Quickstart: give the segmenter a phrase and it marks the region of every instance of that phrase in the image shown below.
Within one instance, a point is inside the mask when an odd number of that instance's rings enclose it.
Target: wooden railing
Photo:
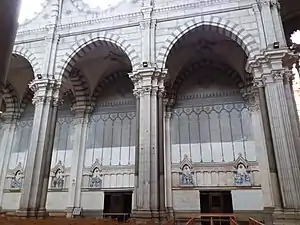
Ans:
[[[188,221],[186,225],[194,225],[198,222],[199,224],[206,225],[238,225],[235,217],[234,214],[199,214],[199,216],[195,217],[194,217]]]
[[[249,220],[249,225],[265,225],[263,223],[256,220],[250,217]]]

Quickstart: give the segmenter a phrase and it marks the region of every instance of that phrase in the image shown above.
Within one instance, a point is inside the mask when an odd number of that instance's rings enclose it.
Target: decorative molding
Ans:
[[[20,56],[24,58],[28,61],[31,66],[33,70],[35,78],[37,75],[37,74],[41,73],[41,67],[40,67],[38,59],[36,57],[31,51],[20,45],[14,45],[12,53],[13,54]]]
[[[186,34],[190,31],[196,28],[203,27],[203,29],[210,30],[215,27],[219,29],[215,29],[217,32],[226,37],[230,37],[233,41],[237,42],[248,56],[251,58],[260,53],[260,48],[259,44],[255,41],[254,37],[250,34],[243,28],[231,21],[223,18],[209,15],[206,15],[202,17],[197,17],[194,19],[188,21],[183,25],[179,27],[171,34],[166,38],[165,45],[161,47],[161,49],[157,56],[157,63],[160,68],[166,68],[167,56],[168,58],[172,49],[176,48],[176,44],[179,42],[181,37]]]
[[[131,63],[131,68],[136,68],[140,62],[139,57],[137,53],[131,45],[125,40],[119,36],[108,32],[102,32],[100,33],[94,33],[76,42],[65,55],[57,65],[57,71],[55,72],[60,78],[65,77],[69,77],[69,76],[73,69],[73,67],[80,58],[92,50],[98,48],[102,46],[106,48],[111,47],[118,50],[120,54],[125,54],[129,59]]]

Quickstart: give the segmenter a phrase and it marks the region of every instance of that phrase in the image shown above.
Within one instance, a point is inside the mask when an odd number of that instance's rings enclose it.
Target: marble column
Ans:
[[[92,110],[92,106],[83,105],[75,106],[71,109],[75,112],[74,124],[74,128],[75,132],[74,135],[74,139],[72,159],[72,163],[70,175],[70,179],[68,196],[67,217],[72,217],[77,215],[79,213],[73,214],[74,208],[78,212],[81,212],[82,207],[81,206],[81,193],[83,173],[85,155],[86,143],[87,132],[90,113]]]
[[[164,179],[165,185],[165,192],[166,204],[165,202],[166,209],[168,213],[171,218],[173,217],[173,205],[172,184],[172,177],[171,156],[171,117],[172,115],[171,108],[167,106],[165,111],[164,114],[164,144],[165,149],[164,154],[165,152],[164,159],[164,163],[165,175]]]
[[[264,87],[264,92],[267,108],[268,116],[270,124],[272,140],[280,189],[283,212],[287,210],[300,211],[300,193],[298,189],[300,186],[300,163],[298,149],[300,138],[299,129],[297,129],[298,121],[294,104],[294,98],[291,94],[287,84],[289,82],[291,74],[289,70],[283,67],[286,55],[290,52],[288,49],[275,49],[271,50],[267,50],[253,59],[248,60],[246,70],[254,75],[255,80],[260,80]]]
[[[298,121],[293,119],[296,117],[291,117],[292,112],[288,108],[288,103],[284,85],[285,74],[283,70],[281,71],[273,71],[269,74],[263,76],[265,84],[266,101],[270,120],[274,149],[278,171],[282,199],[284,208],[296,209],[300,209],[300,194],[298,190],[300,186],[300,179],[299,160],[297,156],[297,146],[299,146],[299,132],[295,134],[293,132],[293,123]]]
[[[17,31],[18,25],[18,20],[20,8],[21,0],[0,0],[0,22],[1,20],[0,33],[3,35],[0,35],[0,99],[4,98],[3,97],[3,93],[9,67],[11,55]],[[0,109],[1,107],[2,101],[0,101]]]
[[[158,163],[163,163],[163,159],[161,159],[163,151],[163,143],[159,143],[164,139],[159,138],[162,128],[159,124],[162,120],[162,111],[163,103],[162,98],[160,99],[160,93],[163,89],[163,79],[166,74],[154,68],[143,68],[130,75],[135,85],[135,91],[139,96],[139,136],[138,134],[139,144],[138,181],[135,195],[136,201],[133,211],[133,217],[141,219],[161,219],[165,213],[164,206],[161,206],[160,198],[164,198],[164,191],[159,193],[161,188],[160,181],[162,178],[160,172],[164,166]]]
[[[42,217],[46,215],[46,211],[45,207],[51,162],[52,150],[57,113],[57,107],[54,103],[58,99],[59,89],[59,85],[56,80],[46,79],[41,79],[39,80],[34,80],[30,85],[30,87],[34,92],[33,104],[35,105],[35,109],[33,123],[34,128],[32,132],[27,159],[25,173],[24,181],[18,214],[19,216],[34,217]]]
[[[278,180],[277,175],[277,171],[275,163],[275,159],[270,128],[269,121],[265,99],[264,90],[262,83],[256,80],[254,87],[252,87],[249,93],[248,97],[251,114],[255,147],[258,163],[259,161],[259,168],[261,180],[261,185],[263,194],[264,210],[267,211],[273,212],[275,208],[280,207],[281,203]]]
[[[17,123],[19,119],[19,115],[17,116],[13,116],[4,120],[2,123],[3,135],[2,140],[0,146],[1,151],[0,152],[0,211],[3,201],[3,195],[4,191],[7,172],[11,155],[11,153],[13,146],[14,137],[17,125]]]
[[[140,104],[139,91],[135,91],[134,94],[136,97],[136,132],[135,137],[136,135],[135,144],[135,173],[134,192],[134,198],[133,209],[137,208],[138,204],[138,200],[137,196],[139,195],[135,194],[138,192],[139,184],[139,144],[140,123]]]

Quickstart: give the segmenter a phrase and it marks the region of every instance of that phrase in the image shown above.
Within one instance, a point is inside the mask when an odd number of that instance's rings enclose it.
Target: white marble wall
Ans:
[[[263,210],[263,197],[261,189],[254,189],[252,190],[231,190],[232,201],[233,207],[233,211],[248,211]],[[178,189],[173,191],[173,207],[175,211],[200,211],[201,207],[200,200],[200,195],[199,190],[192,189],[188,190],[182,190]]]

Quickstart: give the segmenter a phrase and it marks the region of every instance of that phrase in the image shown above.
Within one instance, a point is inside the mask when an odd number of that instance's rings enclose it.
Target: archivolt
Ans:
[[[19,105],[18,96],[13,86],[8,82],[7,83],[4,89],[4,100],[6,105],[6,109],[4,113],[4,115],[10,116],[14,115],[19,112]]]
[[[102,35],[92,34],[90,38],[85,38],[79,41],[73,45],[70,51],[66,53],[65,57],[60,61],[57,67],[58,69],[57,73],[59,76],[59,78],[64,76],[68,77],[72,70],[76,62],[83,56],[87,53],[94,49],[102,46],[105,47],[113,47],[117,49],[122,53],[124,53],[127,55],[131,62],[132,69],[137,68],[140,62],[137,54],[133,47],[120,37],[114,34],[110,34],[105,31]]]
[[[233,81],[240,88],[244,87],[250,83],[251,83],[252,79],[251,75],[245,79],[247,80],[243,80],[239,74],[229,66],[225,64],[214,62],[207,60],[203,60],[205,61],[198,62],[188,66],[181,71],[176,79],[173,84],[170,85],[167,90],[169,94],[171,96],[177,93],[177,92],[186,78],[191,75],[193,75],[196,71],[202,67],[208,66],[212,68],[215,68],[221,71],[225,74],[231,77]]]
[[[233,22],[220,17],[210,16],[203,16],[200,18],[196,18],[187,22],[178,28],[171,34],[167,37],[165,43],[161,48],[158,54],[157,59],[157,65],[161,68],[165,68],[167,59],[171,50],[176,44],[179,40],[184,35],[195,28],[203,26],[203,30],[208,30],[215,31],[224,36],[228,37],[239,44],[246,54],[250,58],[260,53],[259,46],[256,42],[254,38],[243,28]]]
[[[94,92],[92,97],[93,101],[97,101],[96,100],[100,95],[104,87],[105,87],[111,83],[115,82],[119,77],[123,76],[127,76],[129,75],[125,72],[117,72],[115,73],[114,73],[109,76],[108,76],[102,80],[101,81],[98,85],[94,91]]]
[[[86,102],[90,94],[89,87],[84,75],[81,70],[75,69],[73,69],[69,77],[70,82],[71,81],[73,88],[73,89],[75,96],[76,102]]]
[[[34,54],[27,49],[21,46],[17,45],[15,45],[13,49],[12,55],[13,54],[18,55],[23,57],[28,61],[32,68],[34,73],[35,78],[37,74],[41,73],[41,70],[37,59]]]

